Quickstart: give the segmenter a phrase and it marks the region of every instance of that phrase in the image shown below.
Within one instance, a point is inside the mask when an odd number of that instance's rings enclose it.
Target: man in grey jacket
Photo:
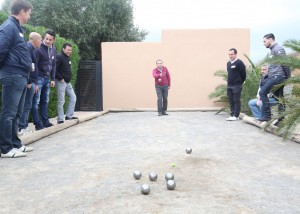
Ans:
[[[269,67],[268,77],[266,83],[261,88],[259,95],[263,105],[264,117],[257,120],[262,121],[269,121],[271,118],[271,113],[270,104],[268,99],[268,95],[270,92],[271,88],[275,85],[282,83],[287,77],[287,75],[283,66],[282,65],[274,64],[270,64]],[[263,42],[265,47],[270,49],[271,50],[270,54],[270,58],[274,56],[285,56],[286,54],[285,50],[275,42],[275,38],[274,34],[270,33],[271,34],[266,34],[263,38]]]

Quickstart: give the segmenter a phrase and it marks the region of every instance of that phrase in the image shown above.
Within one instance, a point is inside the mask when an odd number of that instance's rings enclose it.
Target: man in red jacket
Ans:
[[[158,100],[157,98],[157,100],[158,116],[167,115],[169,115],[165,112],[167,111],[168,99],[168,91],[170,88],[171,84],[171,80],[170,75],[168,69],[164,66],[163,65],[163,61],[159,59],[159,60],[156,61],[156,66],[158,66],[154,69],[153,70],[153,76],[155,79],[155,86]]]

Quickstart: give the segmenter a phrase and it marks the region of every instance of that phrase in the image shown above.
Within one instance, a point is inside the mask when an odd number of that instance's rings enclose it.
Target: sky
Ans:
[[[262,60],[266,55],[270,51],[263,46],[263,36],[268,33],[274,33],[276,40],[280,45],[285,41],[291,39],[295,39],[300,40],[300,17],[299,12],[300,4],[300,0],[246,0],[210,0],[206,1],[196,0],[132,0],[134,11],[134,22],[140,29],[144,29],[149,32],[144,42],[161,42],[161,30],[174,29],[208,29],[231,28],[246,28],[250,29],[250,59],[255,62]],[[288,53],[292,50],[286,49]]]
[[[148,36],[146,37],[145,42],[161,42],[161,31],[169,29],[207,29],[230,28],[250,28],[250,57],[255,63],[263,59],[267,54],[270,51],[264,47],[262,41],[265,34],[270,33],[274,33],[277,42],[281,45],[285,41],[289,39],[295,39],[300,40],[300,17],[299,12],[300,4],[300,0],[234,0],[210,0],[206,1],[196,0],[132,0],[134,12],[134,21],[136,26],[149,32]],[[288,48],[286,52],[291,52]]]

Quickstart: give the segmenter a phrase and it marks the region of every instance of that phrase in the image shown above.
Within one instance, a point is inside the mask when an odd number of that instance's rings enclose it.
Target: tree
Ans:
[[[77,43],[80,51],[80,55],[82,59],[101,59],[101,43],[111,41],[140,41],[144,40],[147,33],[145,30],[141,30],[133,23],[133,8],[131,0],[84,0],[67,0],[63,1],[59,0],[29,0],[33,6],[33,10],[30,22],[29,23],[35,26],[44,26],[54,30],[60,34],[63,37],[71,39]],[[8,6],[12,0],[6,0],[3,7],[3,10],[7,10]]]

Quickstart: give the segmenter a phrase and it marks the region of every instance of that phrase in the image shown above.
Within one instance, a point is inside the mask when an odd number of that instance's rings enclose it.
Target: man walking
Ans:
[[[170,88],[171,84],[171,80],[170,75],[168,69],[164,66],[163,65],[163,61],[159,59],[159,60],[156,61],[156,66],[158,66],[154,69],[153,70],[152,74],[155,79],[155,85],[157,96],[157,100],[158,116],[167,115],[169,115],[165,112],[167,111],[168,101],[168,92]]]
[[[231,116],[225,119],[228,121],[235,121],[239,119],[240,110],[241,108],[241,104],[240,100],[243,84],[246,78],[246,68],[242,60],[238,59],[237,55],[237,51],[234,47],[229,50],[229,60],[227,64],[228,79],[227,80],[227,95],[229,100],[231,115]]]
[[[73,89],[72,85],[70,82],[72,77],[71,66],[71,62],[70,57],[72,53],[72,45],[69,43],[65,43],[64,45],[63,43],[63,48],[61,53],[57,55],[56,68],[56,77],[57,99],[58,99],[57,106],[58,115],[57,122],[59,124],[64,123],[64,112],[65,94],[67,94],[68,98],[68,103],[66,111],[66,115],[65,119],[67,120],[78,119],[78,117],[73,117],[76,101],[76,96]]]
[[[39,91],[34,95],[32,109],[32,114],[35,127],[36,130],[41,130],[41,129],[53,126],[53,124],[49,122],[48,111],[48,104],[49,100],[50,88],[55,86],[56,59],[56,50],[53,44],[55,41],[56,33],[52,30],[47,30],[45,34],[44,39],[40,47],[41,48],[36,49],[35,52],[37,61],[38,77],[37,82]],[[41,121],[39,115],[39,111],[40,109]]]
[[[1,158],[8,158],[25,157],[27,152],[33,151],[33,147],[27,147],[22,145],[20,140],[17,135],[18,129],[18,120],[23,110],[24,102],[29,74],[32,69],[32,62],[28,48],[25,41],[22,27],[29,19],[31,14],[32,6],[29,2],[22,0],[12,1],[11,11],[11,15],[0,27],[0,82],[2,86],[2,107],[0,117],[0,140]]]
[[[263,109],[262,109],[264,117],[259,118],[258,120],[261,121],[267,121],[271,120],[271,113],[270,104],[268,99],[268,95],[270,92],[271,88],[275,85],[282,83],[288,76],[285,71],[285,69],[283,66],[276,64],[271,64],[270,66],[269,64],[268,77],[266,83],[262,86],[259,95],[263,105]],[[265,47],[270,49],[271,50],[270,55],[270,57],[277,56],[285,56],[286,54],[285,50],[275,42],[275,37],[271,32],[270,34],[266,34],[263,38],[263,42]],[[283,87],[282,89],[282,93],[280,93],[281,97],[283,94]]]
[[[26,94],[23,113],[22,114],[20,118],[19,125],[19,135],[27,134],[32,132],[28,127],[28,122],[29,114],[31,110],[32,106],[32,102],[34,94],[38,91],[37,78],[38,73],[36,63],[36,57],[34,51],[35,49],[39,48],[42,42],[42,38],[40,34],[35,32],[31,32],[29,36],[29,40],[27,44],[30,54],[32,61],[32,70],[30,73],[29,80],[27,86]]]

